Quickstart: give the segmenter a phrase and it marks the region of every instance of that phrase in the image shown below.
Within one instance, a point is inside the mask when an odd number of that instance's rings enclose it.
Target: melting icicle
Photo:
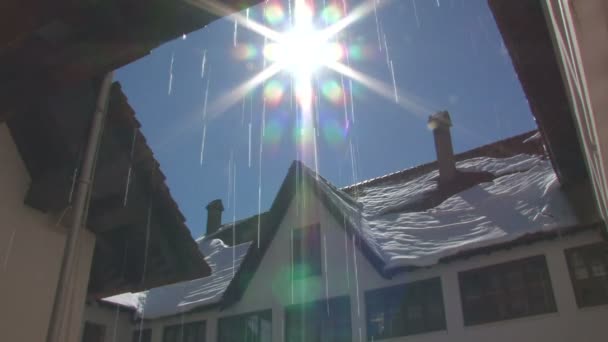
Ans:
[[[203,53],[203,55],[201,65],[201,78],[205,78],[204,77],[206,62],[206,56],[207,50],[205,49]]]
[[[204,124],[203,129],[201,144],[200,155],[200,164],[202,167],[204,157],[204,153],[206,136],[206,124]]]
[[[414,8],[415,20],[416,18],[417,27],[420,28],[420,23],[417,10],[416,1],[417,0],[412,0],[413,8]]]
[[[3,270],[5,271],[7,268],[10,254],[12,249],[14,238],[16,233],[16,229],[13,229],[13,230],[10,237],[8,241],[8,243],[4,257],[3,264]]]
[[[170,64],[169,75],[168,94],[169,95],[171,95],[172,90],[173,74],[174,55],[174,51],[171,56],[171,60]]]
[[[390,68],[392,79],[394,90],[394,94],[396,103],[399,103],[399,98],[398,93],[395,76],[394,68],[392,60],[390,62]]]
[[[129,166],[128,170],[127,175],[125,190],[123,200],[123,207],[126,207],[128,198],[132,173],[134,158],[135,147],[137,135],[137,127],[134,127],[132,142],[130,153],[130,157]]]
[[[249,137],[248,142],[249,140],[248,149],[248,165],[250,169],[251,167],[251,161],[252,143],[252,123],[250,122],[248,126]]]
[[[236,47],[237,45],[237,41],[238,27],[238,23],[236,19],[234,21],[234,25],[233,42],[233,46]]]

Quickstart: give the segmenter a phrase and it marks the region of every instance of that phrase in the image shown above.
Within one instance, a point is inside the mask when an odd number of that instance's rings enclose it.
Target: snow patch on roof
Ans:
[[[102,299],[115,304],[128,303],[137,310],[138,315],[150,319],[186,312],[196,307],[214,304],[219,302],[238,269],[252,242],[250,242],[234,246],[228,246],[220,239],[203,239],[197,241],[200,249],[212,270],[211,275],[206,277],[156,288],[144,292],[133,294],[129,293]]]
[[[422,198],[437,187],[438,171],[433,171],[409,181],[396,184],[383,184],[361,188],[356,199],[360,205],[351,205],[341,197],[346,195],[327,186],[331,201],[347,214],[349,221],[371,248],[384,262],[386,270],[407,266],[429,266],[437,263],[441,258],[467,250],[509,241],[530,233],[577,224],[576,220],[558,183],[550,162],[539,156],[518,155],[510,158],[497,158],[479,157],[457,163],[457,169],[466,172],[489,172],[498,177],[492,182],[482,183],[454,195],[432,209],[418,212],[398,211],[406,205]]]

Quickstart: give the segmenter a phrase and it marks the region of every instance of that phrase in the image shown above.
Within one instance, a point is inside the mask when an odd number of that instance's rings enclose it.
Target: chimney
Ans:
[[[215,233],[221,225],[222,219],[222,213],[224,209],[221,199],[217,199],[210,202],[206,207],[207,211],[208,211],[206,235],[209,235]]]
[[[447,111],[441,111],[429,116],[428,127],[433,131],[440,176],[439,178],[440,184],[448,183],[454,179],[456,175],[455,161],[451,137],[450,128],[452,124],[450,116]]]

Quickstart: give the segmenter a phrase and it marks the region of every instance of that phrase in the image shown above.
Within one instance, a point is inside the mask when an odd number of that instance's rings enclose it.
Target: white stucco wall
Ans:
[[[153,342],[161,342],[163,326],[201,320],[207,321],[207,341],[217,341],[217,318],[247,312],[269,309],[273,309],[273,341],[283,341],[283,307],[288,304],[324,298],[326,290],[330,297],[345,295],[350,296],[353,334],[353,341],[366,340],[364,291],[434,277],[441,277],[448,330],[385,340],[388,341],[483,341],[490,340],[494,342],[531,341],[605,341],[608,330],[604,323],[608,313],[608,306],[583,309],[577,307],[563,252],[565,248],[581,245],[600,240],[598,232],[588,232],[458,261],[412,272],[400,274],[389,281],[380,277],[357,249],[353,255],[352,240],[346,240],[342,229],[327,210],[310,205],[306,208],[299,208],[292,203],[263,261],[240,302],[225,311],[212,310],[146,322],[144,326],[153,328]],[[549,314],[473,326],[464,328],[457,274],[461,271],[539,254],[544,254],[547,260],[558,312]],[[327,244],[327,269],[324,265],[324,277],[310,279],[305,299],[298,295],[299,284],[295,283],[293,299],[289,283],[290,251],[290,229],[320,222]],[[357,277],[355,277],[355,257],[357,262]]]
[[[59,271],[65,238],[65,228],[57,225],[57,218],[28,207],[23,202],[30,180],[27,170],[17,150],[6,124],[0,123],[0,341],[45,341]],[[69,310],[64,311],[62,341],[78,341],[80,333],[80,321],[84,308],[84,303],[95,239],[92,233],[86,231],[80,234],[79,249],[74,275],[70,283]]]

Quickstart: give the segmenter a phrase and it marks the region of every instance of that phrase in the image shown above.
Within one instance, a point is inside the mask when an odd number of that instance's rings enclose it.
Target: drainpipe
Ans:
[[[101,84],[96,106],[91,125],[85,153],[82,163],[76,191],[71,225],[68,232],[65,246],[52,310],[47,333],[47,342],[60,342],[62,316],[66,311],[66,299],[69,292],[69,280],[72,273],[72,269],[76,255],[78,235],[85,218],[89,202],[88,200],[91,187],[98,149],[100,143],[109,101],[109,96],[114,72],[112,71],[106,74]]]

